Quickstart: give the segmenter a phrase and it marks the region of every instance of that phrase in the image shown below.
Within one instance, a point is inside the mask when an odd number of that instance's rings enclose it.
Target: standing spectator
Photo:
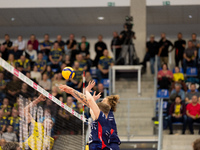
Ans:
[[[3,72],[0,72],[0,102],[3,102],[1,101],[5,98],[6,94],[5,96],[6,81],[4,80],[4,76]]]
[[[196,84],[192,83],[191,85],[190,83],[190,92],[187,92],[186,96],[185,101],[187,104],[192,102],[192,98],[194,95],[197,96],[199,103],[200,101],[200,94],[197,90],[196,88]]]
[[[33,67],[33,71],[31,71],[31,78],[35,79],[38,83],[41,79],[42,77],[42,76],[40,72],[39,73],[38,69],[36,65]]]
[[[2,134],[2,138],[6,140],[8,142],[17,142],[17,137],[15,133],[13,131],[13,126],[12,125],[8,125],[7,130],[8,131]]]
[[[158,44],[159,43],[155,41],[155,39],[154,35],[151,35],[150,38],[150,42],[149,40],[146,44],[146,52],[142,65],[143,63],[143,69],[145,73],[146,71],[146,62],[150,60],[150,64],[151,72],[153,75],[155,71],[154,70],[155,56],[158,52],[158,46],[159,48]],[[161,61],[157,62],[159,67],[160,67],[160,62]]]
[[[1,45],[0,49],[1,51],[1,57],[5,60],[9,59],[8,58],[8,51],[5,47],[5,45]]]
[[[200,123],[200,104],[198,104],[198,100],[197,96],[194,95],[192,98],[192,102],[187,105],[186,109],[186,113],[188,117],[188,123],[189,129],[192,135],[193,133],[194,135],[193,127],[193,123],[196,122]],[[200,131],[199,129],[199,133],[200,135]]]
[[[10,38],[8,34],[5,34],[4,39],[5,37],[5,42],[2,44],[6,47],[5,48],[8,52],[9,54],[10,52],[10,50],[14,49],[12,47],[13,43],[14,42],[10,41]]]
[[[39,43],[34,34],[33,33],[30,37],[30,39],[27,44],[27,45],[31,44],[33,49],[38,51],[38,49]]]
[[[13,130],[16,135],[20,134],[19,133],[19,127],[20,123],[19,125],[20,121],[20,117],[18,117],[18,111],[15,109],[13,109],[12,112],[12,116],[8,118],[7,126],[8,125],[14,126],[13,127],[14,130]]]
[[[169,70],[168,69],[168,68],[166,63],[165,62],[162,66],[162,70],[159,71],[157,76],[158,80],[158,84],[160,89],[169,89],[169,88],[171,84],[171,82],[173,78],[173,73]]]
[[[115,51],[115,57],[114,55],[115,58],[113,59],[117,60],[118,59],[121,52],[121,44],[122,44],[118,34],[115,30],[115,32],[113,32],[113,38],[111,42],[111,49],[114,54],[114,49]]]
[[[188,41],[188,47],[189,48],[185,49],[183,57],[184,57],[183,61],[183,65],[184,73],[186,73],[186,70],[188,66],[193,67],[197,66],[196,65],[197,51],[195,47],[193,45],[192,41]]]
[[[168,53],[172,51],[173,49],[173,44],[171,43],[172,42],[166,39],[166,35],[167,34],[163,33],[161,35],[161,41],[160,39],[159,44],[160,48],[159,49],[158,56],[160,56],[161,62],[161,63],[165,63],[168,64]],[[169,48],[171,46],[172,48],[169,52]]]
[[[80,54],[77,54],[76,56],[76,60],[79,64],[79,68],[80,68],[86,71],[87,69],[88,71],[87,61],[82,58],[84,57]]]
[[[0,106],[2,107],[0,107],[3,113],[3,117],[7,119],[10,114],[11,116],[11,109],[12,109],[10,105],[9,106],[9,102],[8,98],[4,98],[3,101],[3,105]]]
[[[66,41],[67,49],[70,50],[71,57],[70,58],[70,62],[71,60],[72,64],[75,59],[75,57],[77,53],[77,43],[75,39],[74,38],[74,34],[70,34],[69,39]]]
[[[43,73],[45,72],[46,68],[46,63],[47,65],[46,60],[43,60],[43,54],[39,52],[37,56],[37,59],[34,65],[37,66],[38,71],[42,74]]]
[[[78,45],[79,51],[81,48],[81,46],[84,42],[85,46],[85,50],[89,52],[90,47],[90,43],[86,41],[88,40],[85,38],[87,37],[83,36],[81,37],[81,41]]]
[[[82,55],[85,60],[90,59],[90,53],[88,49],[87,51],[86,44],[85,43],[81,43],[79,49],[78,53]]]
[[[39,81],[39,85],[45,89],[45,90],[50,91],[51,89],[51,80],[49,80],[47,75],[45,72],[42,77],[42,80]]]
[[[62,59],[62,51],[59,47],[59,43],[57,41],[56,43],[55,41],[54,46],[50,53],[49,58],[50,62],[52,67],[55,68],[59,67],[60,64]]]
[[[101,79],[106,78],[108,78],[109,66],[113,66],[114,64],[113,59],[110,57],[107,49],[106,48],[103,52],[103,56],[101,57],[100,58],[98,66],[97,75],[99,81],[101,81]]]
[[[0,133],[1,135],[4,131],[5,132],[6,129],[7,119],[6,117],[3,117],[3,110],[0,110]]]
[[[59,35],[58,34],[57,39],[54,43],[58,43],[59,45],[59,47],[63,52],[65,43],[62,39],[62,37],[63,36]]]
[[[18,39],[13,43],[19,46],[18,47],[19,56],[23,55],[22,54],[25,49],[26,45],[25,41],[24,41],[22,36],[20,35],[19,34]]]
[[[33,50],[33,46],[30,44],[28,44],[27,48],[24,52],[23,55],[25,55],[27,59],[29,59],[31,62],[31,66],[32,68],[34,64],[37,59],[37,52],[34,48]]]
[[[20,59],[17,60],[15,65],[16,67],[21,66],[23,67],[23,71],[26,72],[31,70],[30,62],[29,59],[28,59],[23,55],[20,56]]]
[[[198,38],[197,37],[196,33],[192,33],[192,39],[191,40],[193,44],[193,46],[195,49],[199,49],[200,45],[200,41],[196,39]]]
[[[100,35],[98,37],[98,41],[99,42],[95,43],[95,48],[96,56],[94,62],[94,64],[97,68],[99,61],[100,57],[103,56],[103,52],[106,48],[107,50],[107,47],[105,43],[103,41],[103,37],[104,36]]]
[[[181,66],[183,63],[183,56],[186,44],[186,41],[182,39],[182,33],[178,33],[177,38],[178,38],[177,42],[176,40],[174,44],[175,52],[175,61],[177,68],[179,65],[180,60],[181,62]]]
[[[40,51],[47,56],[49,55],[51,48],[53,44],[49,39],[49,34],[45,34],[44,37],[44,41],[40,43]]]
[[[181,122],[183,123],[182,134],[185,134],[186,126],[187,122],[186,109],[185,105],[182,103],[181,102],[181,98],[180,96],[176,96],[175,101],[170,107],[168,119],[169,123],[170,134],[173,134],[173,130],[172,125],[173,122]]]
[[[176,97],[176,96],[180,96],[182,101],[186,100],[185,99],[185,92],[181,89],[181,85],[178,83],[175,84],[175,89],[171,91],[170,100],[174,101]]]

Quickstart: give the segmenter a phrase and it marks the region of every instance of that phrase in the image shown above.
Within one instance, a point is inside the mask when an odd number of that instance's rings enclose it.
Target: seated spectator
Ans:
[[[186,73],[186,70],[188,66],[191,67],[195,67],[196,65],[197,51],[195,47],[193,47],[193,45],[192,41],[188,41],[188,47],[189,48],[185,49],[183,57],[184,57],[183,61],[183,65],[184,73]]]
[[[200,101],[200,93],[197,91],[196,86],[193,82],[190,86],[190,93],[189,91],[186,95],[185,102],[187,104],[192,102],[192,98],[194,95],[197,96],[198,100],[199,103]]]
[[[5,96],[6,81],[4,80],[4,76],[3,72],[0,72],[0,102],[3,102],[1,101],[5,98],[6,94]]]
[[[33,67],[33,71],[31,71],[31,78],[36,80],[38,82],[41,80],[42,76],[40,72],[38,72],[38,69],[36,65]]]
[[[169,89],[169,88],[171,84],[171,82],[173,78],[173,73],[169,70],[168,69],[167,64],[164,63],[162,66],[162,70],[159,71],[157,76],[158,80],[158,84],[160,89]]]
[[[12,116],[8,118],[7,126],[8,125],[9,125],[13,126],[13,130],[16,135],[20,134],[19,133],[20,118],[19,116],[18,118],[18,111],[14,109],[12,111]]]
[[[13,109],[11,110],[17,110],[19,113],[20,100],[18,96],[15,104],[14,102]]]
[[[198,104],[198,100],[197,96],[194,95],[192,98],[192,102],[187,105],[186,109],[186,113],[188,117],[188,123],[189,129],[191,134],[194,134],[193,127],[193,123],[195,122],[200,123],[200,104]],[[200,128],[199,130],[199,135],[200,133]]]
[[[10,54],[13,54],[14,55],[14,59],[16,59],[16,60],[20,58],[20,56],[24,53],[21,53],[21,51],[18,50],[18,45],[16,44],[13,45],[13,50],[10,51]],[[22,52],[23,52],[23,51]]]
[[[25,71],[26,72],[31,70],[31,65],[29,59],[28,59],[23,55],[19,57],[21,58],[17,60],[15,65],[16,67],[19,66],[23,66],[23,71]]]
[[[103,52],[103,56],[101,57],[100,58],[97,71],[97,76],[99,81],[101,81],[101,79],[106,78],[108,78],[109,66],[113,66],[114,64],[113,59],[110,57],[107,49],[106,48]]]
[[[10,41],[10,38],[8,34],[4,34],[6,35],[4,36],[5,42],[4,41],[2,45],[4,45],[6,50],[7,50],[8,53],[8,55],[13,48],[12,45],[14,44],[12,43],[14,42]]]
[[[170,107],[168,119],[169,123],[167,124],[169,124],[170,134],[173,134],[173,130],[172,125],[173,122],[181,122],[183,123],[182,134],[185,134],[186,126],[187,122],[186,109],[185,105],[182,103],[181,102],[181,97],[179,96],[178,95],[175,99],[175,101]]]
[[[99,83],[97,87],[97,94],[101,93],[101,97],[99,98],[104,98],[104,87],[102,83]]]
[[[5,45],[1,45],[0,49],[1,53],[2,60],[3,59],[7,61],[8,57],[8,51],[5,47]]]
[[[60,72],[66,67],[68,66],[64,63],[62,63],[60,69],[61,67]]]
[[[2,138],[0,140],[0,150],[4,150],[3,149],[5,150],[4,145],[5,147],[6,141],[6,140]],[[7,150],[7,149],[6,148],[6,150]],[[10,150],[10,149],[9,148],[9,150]]]
[[[13,126],[12,125],[8,125],[7,130],[8,131],[2,134],[2,138],[6,140],[8,142],[17,142],[17,137],[15,133],[13,131]]]
[[[33,33],[30,37],[30,39],[27,44],[27,45],[31,44],[33,49],[38,51],[38,49],[39,43],[34,34]]]
[[[70,34],[69,38],[66,42],[67,48],[70,52],[71,56],[70,57],[70,61],[73,63],[75,59],[76,55],[78,51],[77,50],[77,43],[75,39],[73,38],[75,38],[74,34]]]
[[[78,101],[76,104],[76,109],[74,110],[80,114],[84,113],[83,112],[83,104],[82,103]]]
[[[183,73],[180,73],[180,68],[179,67],[175,67],[175,73],[173,75],[173,80],[174,82],[172,84],[172,89],[176,88],[174,87],[176,83],[180,83],[181,84],[184,91],[186,92],[187,91],[187,87],[184,81],[184,77]]]
[[[121,44],[122,44],[118,34],[115,30],[113,33],[113,38],[111,42],[111,49],[114,54],[114,49],[115,51],[115,56],[114,57],[116,61],[119,57],[121,52]]]
[[[21,150],[21,149],[18,143],[16,142],[7,142],[4,146],[2,150]]]
[[[39,81],[39,85],[45,89],[45,90],[50,91],[51,89],[51,82],[48,77],[46,73],[44,73],[42,77],[42,80]]]
[[[83,36],[81,37],[81,41],[78,45],[78,49],[81,50],[83,49],[81,47],[84,42],[84,48],[85,46],[84,51],[90,52],[89,51],[90,47],[90,43],[86,41],[88,40],[85,38],[87,37]]]
[[[51,68],[51,66],[47,66],[47,68],[45,72],[46,75],[47,73],[48,78],[51,79],[53,78],[54,74],[54,73]]]
[[[22,84],[20,80],[15,76],[13,75],[12,79],[14,80],[9,81],[6,86],[6,97],[8,97],[10,101],[10,105],[12,105],[16,102],[16,98],[17,96],[20,91],[21,85]]]
[[[33,46],[30,44],[26,47],[28,48],[24,51],[23,56],[24,54],[26,58],[30,60],[31,64],[32,67],[35,62],[36,62],[37,58],[37,52],[34,48],[33,50]]]
[[[79,68],[83,69],[85,71],[88,69],[87,62],[88,61],[84,60],[82,55],[81,54],[77,54],[76,56],[76,60],[79,64]]]
[[[25,41],[24,41],[22,36],[21,35],[17,37],[19,38],[13,43],[19,46],[18,47],[19,56],[23,55],[22,54],[25,49],[26,45]]]
[[[69,55],[65,55],[64,63],[68,66],[70,66],[71,68],[72,65],[70,60],[70,56]]]
[[[58,34],[57,39],[54,43],[58,43],[59,45],[59,47],[63,52],[65,43],[62,39],[62,37],[63,36],[59,35]]]
[[[43,60],[43,54],[42,53],[38,53],[37,58],[37,59],[34,65],[36,65],[38,70],[41,74],[45,72],[46,68],[46,64],[47,64],[45,60]]]
[[[31,91],[29,90],[28,92],[28,88],[29,89],[27,84],[26,83],[22,83],[21,89],[19,93],[19,95],[24,96],[22,97],[26,98],[30,100],[32,96],[32,91],[31,93],[32,89]]]
[[[52,87],[55,86],[62,84],[66,84],[66,82],[67,81],[63,80],[62,75],[61,73],[58,73],[54,75],[54,77],[52,81]],[[58,88],[58,93],[60,94],[63,92],[59,89]]]
[[[85,74],[85,81],[86,85],[85,85],[86,87],[91,80],[92,82],[92,77],[89,71],[88,70]]]
[[[56,68],[58,68],[61,62],[62,58],[62,51],[59,47],[59,44],[60,43],[56,42],[55,41],[54,46],[53,48],[50,52],[49,58],[51,67]]]
[[[16,62],[13,54],[9,54],[7,62],[12,66],[15,67],[15,64]]]
[[[51,94],[58,99],[63,102],[62,94],[59,94],[58,92],[58,88],[55,86],[53,86],[52,89],[52,93]]]
[[[57,111],[58,105],[52,102],[52,100],[48,99],[45,101],[44,107],[43,105],[44,110],[47,109],[51,110],[51,117],[55,117],[57,113]]]
[[[3,113],[3,118],[7,118],[5,119],[9,118],[7,117],[11,115],[11,109],[12,109],[10,105],[9,106],[9,102],[8,98],[4,98],[3,101],[3,105],[0,106],[1,109]]]
[[[40,43],[40,50],[44,55],[49,56],[50,51],[53,44],[49,39],[49,35],[47,34],[45,34],[44,37],[44,41]]]
[[[79,66],[79,63],[76,61],[75,60],[73,67],[75,74],[74,78],[69,80],[67,83],[67,85],[79,90],[81,90],[82,84],[82,80],[83,68],[82,70]]]
[[[186,100],[185,99],[185,92],[181,89],[181,85],[178,83],[176,84],[175,85],[175,89],[171,91],[170,98],[170,100],[174,102],[176,97],[179,96],[180,96],[182,101]]]
[[[5,132],[7,123],[7,118],[3,117],[3,113],[4,114],[2,110],[0,110],[0,134],[4,134],[2,133]]]

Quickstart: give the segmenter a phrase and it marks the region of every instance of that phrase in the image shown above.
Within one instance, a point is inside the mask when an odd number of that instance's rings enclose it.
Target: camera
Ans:
[[[126,16],[125,19],[125,24],[123,25],[127,26],[128,31],[131,31],[133,26],[133,17],[131,16]]]

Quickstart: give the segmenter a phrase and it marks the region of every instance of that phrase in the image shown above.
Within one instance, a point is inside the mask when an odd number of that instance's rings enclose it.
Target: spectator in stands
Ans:
[[[77,43],[75,39],[73,38],[75,38],[74,34],[70,34],[69,39],[66,41],[67,49],[70,50],[71,55],[70,60],[72,62],[72,64],[75,59],[76,55],[78,51],[77,50]]]
[[[14,55],[10,53],[7,61],[11,66],[15,67],[15,64],[16,62],[14,58]]]
[[[200,139],[196,139],[193,144],[193,150],[200,150]]]
[[[51,89],[51,79],[50,81],[46,73],[45,72],[42,76],[42,80],[39,81],[39,85],[45,89],[45,90],[50,91]]]
[[[58,92],[58,88],[55,86],[53,86],[52,89],[52,93],[51,94],[58,99],[63,102],[63,98],[61,93],[60,95]]]
[[[53,44],[49,39],[49,34],[45,34],[44,37],[44,41],[40,43],[40,51],[47,56],[49,55],[51,48]]]
[[[17,59],[15,60],[19,59],[22,54],[21,52],[24,52],[19,50],[18,49],[19,46],[16,44],[13,45],[13,50],[10,51],[10,54],[13,54],[15,59]]]
[[[58,34],[57,39],[54,43],[58,43],[59,44],[59,48],[62,50],[64,50],[64,47],[65,43],[62,39],[62,37],[63,36],[59,35]]]
[[[37,56],[37,59],[34,65],[38,67],[37,68],[38,70],[41,74],[45,72],[47,63],[46,64],[46,60],[43,60],[43,54],[39,52]]]
[[[31,78],[35,79],[38,83],[41,79],[42,77],[42,76],[40,72],[39,73],[38,69],[36,65],[33,67],[33,71],[31,71]]]
[[[80,114],[84,113],[83,112],[83,104],[82,103],[78,101],[76,104],[76,109],[74,110]]]
[[[77,54],[76,56],[76,60],[79,64],[79,68],[83,69],[84,71],[88,70],[87,62],[84,58],[83,60],[83,56],[81,54]]]
[[[186,108],[184,104],[185,103],[181,103],[181,98],[180,96],[176,96],[175,101],[170,107],[168,119],[169,123],[168,121],[169,124],[170,134],[173,134],[173,130],[172,125],[173,122],[181,122],[183,123],[182,134],[185,134],[186,126],[187,123]]]
[[[2,138],[0,140],[0,148],[1,150],[5,150],[4,147],[6,143],[6,140]]]
[[[97,68],[98,66],[99,60],[102,55],[103,57],[103,52],[106,48],[107,50],[107,47],[105,43],[103,41],[103,37],[104,36],[100,35],[98,37],[98,41],[99,42],[95,43],[95,48],[96,56],[94,62],[94,64]]]
[[[197,37],[196,33],[192,33],[192,39],[191,40],[193,44],[193,47],[198,50],[200,46],[200,41],[196,39],[198,38]]]
[[[59,68],[60,62],[61,64],[62,56],[62,51],[59,47],[59,43],[57,42],[56,42],[55,41],[53,49],[50,51],[49,59],[50,61],[51,67],[55,68]]]
[[[5,60],[9,59],[8,58],[8,51],[5,47],[5,45],[1,45],[0,49],[1,51],[1,57]]]
[[[149,40],[146,44],[146,53],[144,57],[144,59],[142,63],[143,64],[143,68],[142,68],[145,73],[146,71],[146,62],[149,61],[150,61],[151,74],[152,73],[153,75],[155,71],[154,70],[155,57],[157,53],[158,55],[158,49],[159,47],[158,42],[155,41],[155,36],[153,35],[150,36],[150,42]],[[160,63],[160,61],[157,62],[159,67],[161,66]]]
[[[50,112],[52,117],[55,117],[57,113],[57,108],[58,104],[57,106],[56,104],[51,101],[53,100],[48,99],[45,101],[44,108],[43,106],[44,110],[47,109],[48,109],[52,111]]]
[[[54,77],[54,72],[52,71],[51,66],[48,65],[46,70],[45,73],[46,75],[47,73],[48,78],[51,79],[52,79],[53,75]]]
[[[19,93],[19,95],[23,96],[24,98],[31,99],[32,95],[32,92],[31,91],[33,90],[29,91],[28,92],[29,89],[27,84],[26,83],[22,83],[21,89]]]
[[[0,106],[0,107],[3,112],[3,117],[8,118],[9,115],[11,115],[11,109],[12,109],[10,105],[9,106],[9,102],[8,98],[4,98],[3,101],[3,105]]]
[[[109,55],[109,53],[107,49],[106,48],[103,52],[103,56],[101,57],[100,58],[97,71],[97,76],[99,81],[101,81],[101,79],[106,78],[108,78],[109,67],[111,66],[111,68],[114,64],[113,60]]]
[[[85,51],[89,52],[90,47],[90,43],[86,41],[88,40],[85,38],[87,37],[83,36],[81,37],[81,41],[78,45],[78,49],[81,50],[82,48],[81,49],[82,44],[85,46]],[[84,43],[85,44],[83,44],[83,43]]]
[[[0,72],[0,102],[3,102],[1,101],[5,98],[6,94],[5,96],[6,81],[4,80],[4,76],[3,72]]]
[[[197,66],[196,65],[197,51],[195,47],[193,47],[193,45],[192,41],[188,41],[188,47],[189,48],[185,49],[183,57],[184,57],[183,61],[183,65],[184,73],[186,73],[186,70],[188,66],[193,67]]]
[[[166,34],[165,33],[161,33],[161,38],[159,42],[159,48],[160,46],[158,54],[159,58],[160,56],[161,62],[161,63],[165,63],[168,64],[168,53],[172,51],[173,50],[173,46],[172,42],[166,39]],[[170,45],[172,47],[170,51],[169,49]]]
[[[7,130],[8,131],[2,134],[2,138],[6,140],[8,142],[17,142],[17,137],[15,133],[13,131],[13,126],[12,125],[8,125]]]
[[[5,34],[4,39],[5,37],[5,42],[3,42],[3,46],[4,45],[6,50],[7,50],[8,53],[10,53],[10,52],[13,48],[12,47],[13,43],[14,42],[10,41],[10,38],[8,34]]]
[[[17,96],[20,91],[21,86],[21,82],[17,77],[13,75],[12,80],[7,83],[6,88],[6,97],[8,97],[10,101],[10,104],[13,105],[15,103],[16,99]]]
[[[185,100],[186,105],[187,104],[192,102],[192,98],[194,95],[197,96],[199,103],[200,101],[200,94],[197,90],[196,88],[196,84],[192,83],[191,85],[190,83],[190,92],[187,92]]]
[[[53,79],[52,80],[52,87],[55,86],[62,84],[66,84],[66,82],[67,81],[63,80],[62,75],[61,73],[56,73],[58,74],[55,74]],[[62,94],[61,93],[63,92],[58,89],[58,93]]]
[[[72,66],[70,59],[70,56],[69,55],[65,55],[64,63],[68,66]]]
[[[18,45],[18,49],[19,55],[20,57],[25,49],[26,45],[25,41],[24,41],[22,36],[20,34],[17,39],[14,43],[14,44]]]
[[[7,126],[8,125],[9,125],[13,126],[13,130],[16,135],[20,134],[19,133],[19,127],[20,121],[20,117],[18,117],[18,111],[15,109],[13,109],[12,112],[12,116],[8,118]]]
[[[6,129],[7,119],[6,117],[3,117],[3,113],[4,115],[2,108],[0,111],[0,134],[4,134],[2,133],[5,132]]]
[[[21,54],[20,59],[17,60],[15,65],[16,67],[21,66],[23,66],[23,71],[25,71],[26,72],[31,70],[30,62],[29,59],[28,59],[23,55],[22,55]]]
[[[176,97],[179,96],[180,96],[182,101],[186,100],[185,99],[185,93],[181,88],[181,84],[177,83],[175,85],[175,89],[171,91],[170,98],[170,100],[174,102]]]
[[[33,33],[30,37],[30,39],[27,44],[27,47],[30,43],[31,44],[33,49],[38,51],[38,49],[39,43],[34,34]]]
[[[16,102],[16,104],[15,102],[12,110],[15,110],[19,111],[20,100],[18,96]]]
[[[111,49],[114,54],[114,50],[115,52],[115,57],[114,55],[116,61],[118,59],[121,52],[121,44],[122,44],[118,34],[115,30],[113,33],[113,38],[111,42]]]
[[[182,89],[186,92],[187,91],[187,87],[184,80],[184,74],[182,73],[180,73],[180,68],[176,66],[175,69],[175,73],[173,75],[173,80],[174,82],[172,84],[172,89],[176,88],[175,87],[175,84],[178,83],[180,83],[182,85]]]
[[[158,84],[160,89],[169,89],[169,88],[171,84],[171,82],[173,78],[173,73],[169,70],[168,69],[168,68],[166,63],[165,62],[162,66],[162,70],[159,71],[157,76],[158,80]]]
[[[101,97],[99,98],[104,98],[104,87],[102,83],[98,83],[97,90],[97,94],[101,93]]]
[[[27,48],[24,52],[23,55],[25,55],[27,59],[29,59],[31,62],[31,66],[33,66],[33,65],[37,59],[37,51],[34,49],[33,48],[32,44],[28,44]]]
[[[193,127],[193,123],[196,122],[200,123],[200,104],[198,103],[198,99],[196,95],[195,94],[192,98],[192,102],[187,105],[186,109],[186,113],[188,117],[188,123],[189,129],[191,134],[194,134]],[[200,131],[199,129],[199,133],[200,135]]]
[[[176,40],[174,44],[175,52],[175,61],[177,68],[179,65],[180,60],[181,62],[181,66],[183,63],[183,56],[186,45],[186,41],[183,39],[182,38],[182,33],[179,32],[177,36],[178,40],[177,41]]]
[[[85,78],[86,86],[88,85],[89,81],[92,81],[92,77],[89,71],[88,70],[85,74]]]

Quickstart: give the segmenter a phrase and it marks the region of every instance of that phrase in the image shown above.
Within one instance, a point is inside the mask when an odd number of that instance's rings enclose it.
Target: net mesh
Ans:
[[[41,87],[35,82],[30,79],[28,74],[23,74],[11,66],[6,62],[0,58],[0,64],[3,69],[4,78],[3,79],[6,89],[2,92],[4,95],[1,99],[1,111],[3,111],[2,116],[1,122],[1,128],[6,127],[12,125],[13,129],[12,133],[16,135],[17,140],[20,144],[20,148],[28,150],[30,149],[35,150],[79,150],[83,149],[84,145],[84,139],[85,135],[83,135],[83,122],[85,119],[82,115],[82,104],[78,103],[74,98],[69,95],[66,95],[66,93],[60,93],[56,86],[53,90],[48,92]],[[42,93],[46,98],[46,100],[40,102],[35,106],[30,102],[36,101]],[[3,135],[8,131],[5,129]],[[6,120],[3,122],[2,124],[2,120]],[[88,127],[85,125],[85,129]]]

